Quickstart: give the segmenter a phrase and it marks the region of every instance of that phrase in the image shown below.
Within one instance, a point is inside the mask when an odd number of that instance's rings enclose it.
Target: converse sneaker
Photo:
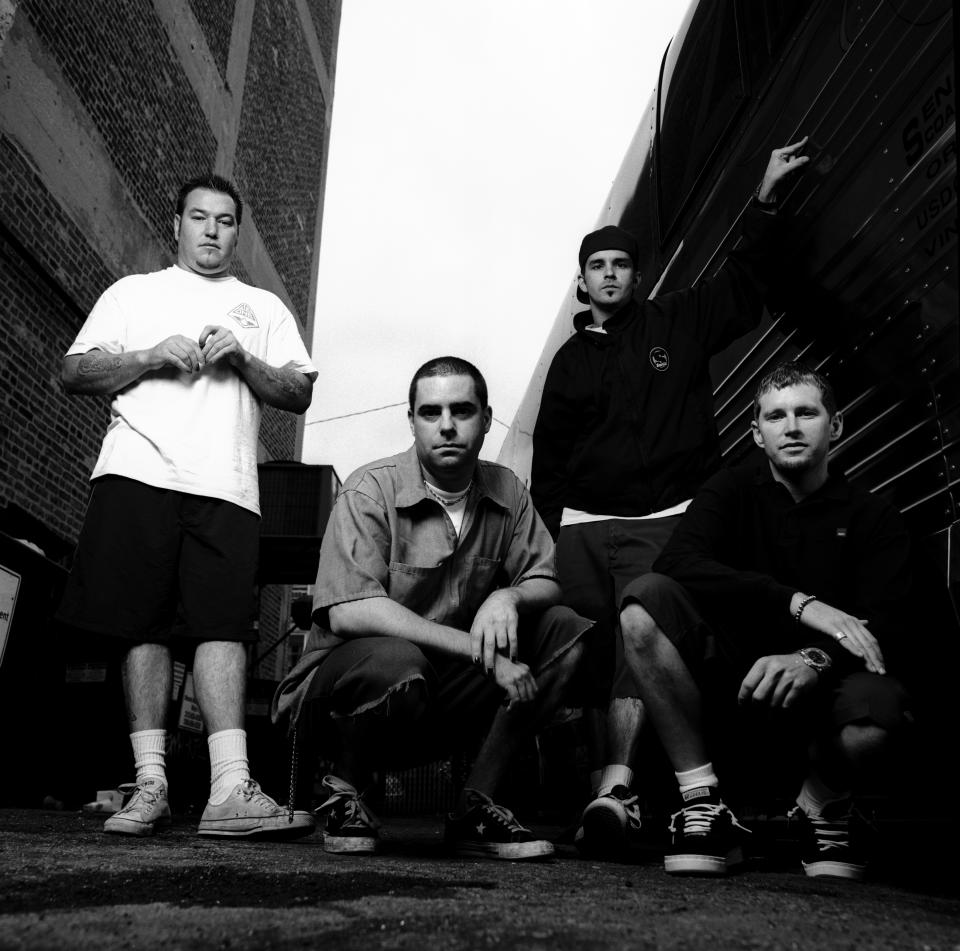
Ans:
[[[467,791],[467,811],[461,816],[447,815],[445,837],[446,846],[459,855],[514,860],[543,858],[553,855],[554,846],[548,841],[534,838],[533,834],[519,823],[510,811],[496,804],[486,795],[472,789]]]
[[[324,836],[324,851],[332,853],[371,854],[377,852],[379,845],[378,830],[380,823],[353,786],[333,775],[326,775],[323,780],[323,785],[329,795],[328,799],[314,811],[318,819],[325,817]]]
[[[697,787],[682,794],[684,805],[671,819],[670,831],[672,835],[671,847],[664,860],[665,870],[672,874],[722,875],[743,861],[741,843],[742,833],[749,832],[738,821],[721,799],[716,787]]]
[[[798,823],[802,845],[802,867],[808,877],[832,877],[860,880],[865,876],[866,859],[858,847],[857,815],[853,812],[849,798],[827,804],[821,816],[808,816],[798,805],[788,813],[788,820]]]
[[[165,782],[157,778],[147,778],[141,783],[122,784],[118,788],[121,793],[130,797],[122,809],[104,821],[104,832],[108,833],[141,836],[152,835],[157,826],[170,825],[171,817],[167,796],[167,787]]]
[[[641,828],[641,820],[638,797],[626,786],[617,785],[613,789],[590,802],[584,811],[574,841],[578,849],[585,854],[593,855],[616,854],[625,851],[635,844]]]
[[[315,829],[315,821],[311,813],[301,810],[292,811],[278,804],[261,790],[259,784],[250,778],[237,784],[224,802],[219,804],[207,803],[198,826],[198,834],[202,836],[241,837],[259,836],[293,838],[309,834]]]

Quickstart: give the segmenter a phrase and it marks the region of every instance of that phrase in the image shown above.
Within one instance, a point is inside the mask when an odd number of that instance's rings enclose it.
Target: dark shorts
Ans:
[[[618,623],[618,608],[624,588],[637,577],[649,571],[680,519],[678,515],[644,520],[613,519],[561,527],[557,543],[557,568],[565,603],[578,613],[597,622],[590,638],[576,693],[578,700],[588,707],[605,707],[611,698],[637,697],[637,688],[623,658],[623,646]]]
[[[56,617],[66,625],[138,643],[169,643],[174,636],[198,640],[251,641],[257,640],[255,594],[259,539],[259,518],[252,512],[226,501],[153,487],[131,479],[107,475],[95,481],[70,577]]]
[[[719,697],[732,708],[735,704],[740,684],[757,657],[796,650],[801,644],[762,645],[763,631],[738,630],[736,639],[721,625],[707,622],[684,587],[665,575],[650,573],[628,584],[623,593],[621,608],[632,602],[639,602],[675,647],[695,680],[715,698]],[[827,678],[809,698],[813,706],[812,718],[810,704],[800,704],[797,710],[805,712],[804,722],[815,730],[831,731],[850,723],[871,723],[892,732],[911,721],[908,694],[900,682],[892,676],[858,671],[843,676]]]
[[[361,721],[368,753],[386,766],[410,764],[473,745],[483,738],[504,698],[503,691],[474,665],[440,652],[426,650],[399,637],[375,636],[350,639],[333,649],[312,678],[300,719],[320,736],[319,744],[332,757],[337,751],[329,747],[335,739],[323,721],[349,719]],[[536,676],[569,651],[593,625],[565,607],[553,607],[537,616],[522,618],[518,635],[519,658]]]

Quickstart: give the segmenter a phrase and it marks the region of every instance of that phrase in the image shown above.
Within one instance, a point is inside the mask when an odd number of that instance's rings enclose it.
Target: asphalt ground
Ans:
[[[946,852],[937,861],[937,829],[914,826],[884,832],[889,847],[879,855],[874,878],[866,883],[806,879],[776,825],[758,831],[759,855],[744,871],[724,879],[670,878],[664,873],[657,842],[649,842],[624,862],[586,860],[566,846],[551,861],[532,863],[453,859],[444,853],[440,818],[394,819],[385,824],[383,853],[368,858],[325,854],[319,833],[294,842],[201,839],[195,835],[196,818],[175,816],[172,828],[146,840],[102,834],[102,818],[75,812],[1,810],[0,815],[0,949],[334,949],[632,949],[902,949],[960,951],[960,880],[955,837],[939,839]],[[533,826],[539,833],[556,836],[558,828]]]

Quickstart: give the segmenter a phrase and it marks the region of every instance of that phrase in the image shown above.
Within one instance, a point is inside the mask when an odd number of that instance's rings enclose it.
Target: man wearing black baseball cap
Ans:
[[[625,661],[617,621],[621,593],[628,583],[649,570],[696,490],[720,465],[708,360],[757,325],[762,313],[778,221],[775,193],[778,182],[807,163],[803,140],[772,152],[763,180],[743,218],[743,239],[714,276],[690,288],[640,302],[633,300],[640,279],[637,237],[612,224],[586,235],[579,251],[578,298],[590,307],[574,316],[574,334],[559,348],[548,371],[535,430],[531,492],[538,511],[557,542],[557,565],[565,600],[577,613],[598,621],[584,668],[583,703],[589,712],[593,798],[585,810],[575,840],[585,853],[615,853],[628,845],[640,826],[639,802],[632,790],[632,765],[645,712]]]

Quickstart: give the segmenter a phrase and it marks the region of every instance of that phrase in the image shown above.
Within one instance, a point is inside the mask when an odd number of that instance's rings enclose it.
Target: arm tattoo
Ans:
[[[281,408],[292,409],[302,400],[309,397],[312,384],[307,376],[289,364],[282,367],[275,367],[257,359],[250,365],[253,372],[249,380],[252,384],[254,379],[259,378],[262,384],[268,392],[260,392],[261,398],[265,398],[270,403]]]
[[[82,355],[77,365],[77,370],[80,375],[87,376],[108,373],[120,369],[122,365],[122,360],[120,356],[104,354],[98,351],[91,351]]]

